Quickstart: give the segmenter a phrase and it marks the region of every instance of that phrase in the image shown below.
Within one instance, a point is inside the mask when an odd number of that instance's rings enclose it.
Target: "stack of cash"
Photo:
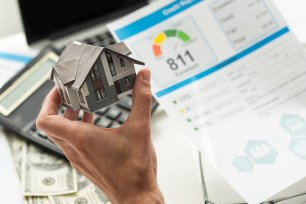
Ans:
[[[100,189],[99,189],[91,182],[87,178],[76,172],[65,158],[59,156],[51,153],[9,132],[5,132],[6,136],[14,162],[24,197],[24,203],[27,204],[111,204]]]

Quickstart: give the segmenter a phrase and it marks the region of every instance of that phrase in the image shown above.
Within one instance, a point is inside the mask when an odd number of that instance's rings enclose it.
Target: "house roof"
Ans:
[[[71,41],[66,47],[59,59],[57,63],[53,67],[53,69],[50,78],[52,81],[54,72],[55,71],[64,85],[71,84],[71,87],[77,90],[79,90],[84,82],[89,72],[99,56],[103,50],[108,50],[117,54],[132,61],[136,64],[144,65],[144,63],[136,60],[127,56],[131,54],[131,52],[123,42],[105,47],[101,47],[89,45],[74,41]]]

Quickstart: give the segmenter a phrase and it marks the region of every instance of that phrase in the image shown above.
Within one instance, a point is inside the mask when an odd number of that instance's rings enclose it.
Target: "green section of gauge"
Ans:
[[[168,37],[175,37],[177,33],[177,30],[173,29],[168,30],[164,31],[165,35]]]
[[[190,40],[190,39],[189,35],[182,31],[179,31],[178,34],[178,39],[179,37],[182,41],[186,42]]]
[[[175,29],[168,29],[170,30],[165,30],[164,33],[166,36],[167,37],[177,37],[183,41],[184,42],[188,42],[190,39],[189,35],[186,33],[182,31]]]

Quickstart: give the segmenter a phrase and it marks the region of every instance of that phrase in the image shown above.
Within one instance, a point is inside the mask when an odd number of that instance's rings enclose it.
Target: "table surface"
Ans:
[[[152,116],[151,127],[152,125],[151,133],[153,142],[156,150],[158,161],[158,183],[164,195],[166,203],[184,204],[189,203],[195,204],[204,203],[203,190],[201,181],[198,151],[189,140],[188,138],[183,135],[179,128],[167,115],[160,106]],[[20,187],[9,151],[8,147],[0,131],[0,181],[1,203],[12,203],[17,204],[22,203],[22,199]],[[210,164],[208,161],[204,160],[204,165],[205,179],[207,186],[207,192],[211,200],[221,202],[242,202],[243,200],[218,173]],[[303,23],[306,22],[306,13],[303,11],[306,6],[306,2],[301,0],[274,0],[287,21],[290,27],[301,43],[306,43],[306,27]],[[284,192],[290,194],[302,191],[306,181],[303,180],[288,189]],[[25,47],[25,41],[22,33],[14,36],[18,41],[18,46],[21,46],[20,41],[23,41]],[[10,37],[2,41],[8,41]]]

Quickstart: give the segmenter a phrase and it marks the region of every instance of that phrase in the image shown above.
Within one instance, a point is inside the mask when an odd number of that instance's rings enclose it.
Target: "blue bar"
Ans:
[[[204,0],[188,0],[190,1],[182,0],[177,0],[158,10],[126,26],[115,31],[116,34],[121,41],[126,39],[143,31],[161,22],[166,20],[179,13],[203,1]],[[188,2],[190,3],[185,3]]]
[[[176,90],[194,82],[215,72],[240,59],[246,56],[262,47],[267,44],[281,36],[289,32],[289,31],[288,27],[286,27],[259,42],[243,51],[228,59],[204,71],[196,75],[178,83],[156,93],[156,97],[161,97],[170,93]]]
[[[31,57],[18,55],[14,54],[0,52],[0,58],[6,59],[11,61],[15,61],[19,62],[26,63],[30,62],[32,59]]]

